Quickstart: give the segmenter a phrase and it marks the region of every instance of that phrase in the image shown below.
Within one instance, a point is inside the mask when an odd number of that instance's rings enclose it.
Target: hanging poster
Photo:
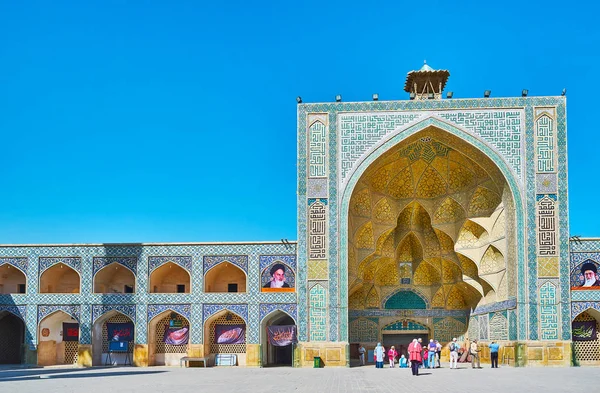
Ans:
[[[110,323],[106,322],[108,337],[108,341],[128,341],[130,342],[134,340],[134,326],[132,322],[124,323]]]
[[[598,290],[600,286],[600,282],[599,269],[600,266],[598,262],[588,259],[581,264],[572,269],[571,274],[571,287],[575,290],[584,289]]]
[[[215,340],[217,344],[245,344],[245,333],[246,328],[245,325],[215,325]]]
[[[265,268],[261,274],[261,280],[262,292],[295,292],[295,278],[294,271],[283,263],[277,262]]]
[[[296,325],[286,325],[284,326],[268,326],[267,328],[269,343],[274,346],[287,346],[297,342],[296,331]]]
[[[164,343],[174,345],[184,345],[188,343],[189,335],[189,330],[186,326],[182,328],[166,328],[164,335]]]
[[[596,327],[596,321],[574,321],[572,324],[572,331],[573,341],[587,341],[596,340],[596,334],[597,336]]]
[[[63,341],[78,341],[79,339],[79,324],[77,323],[67,323],[63,322]]]

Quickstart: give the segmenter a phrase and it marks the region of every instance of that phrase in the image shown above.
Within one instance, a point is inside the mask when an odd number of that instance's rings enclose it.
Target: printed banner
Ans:
[[[588,341],[595,340],[597,335],[596,328],[596,321],[574,321],[572,324],[572,331],[573,341]]]
[[[245,332],[246,328],[245,325],[215,325],[215,336],[217,344],[245,344]]]
[[[132,322],[124,323],[108,323],[107,321],[106,326],[107,324],[108,340],[111,341],[128,341],[130,342],[134,340],[134,326]]]
[[[79,324],[77,323],[64,323],[63,321],[63,341],[78,341],[79,339]]]
[[[296,329],[296,325],[286,325],[282,326],[267,326],[268,337],[270,344],[274,346],[287,346],[297,342]]]
[[[189,335],[189,330],[186,326],[182,328],[166,328],[164,335],[164,343],[174,345],[184,345],[188,343]]]

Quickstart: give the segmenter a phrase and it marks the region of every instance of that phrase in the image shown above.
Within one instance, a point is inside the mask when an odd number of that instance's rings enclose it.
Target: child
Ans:
[[[395,359],[398,355],[397,351],[395,350],[395,346],[391,346],[390,350],[388,352],[388,356],[390,367],[390,368],[394,368]]]
[[[404,354],[403,354],[399,360],[399,368],[406,368],[408,367],[407,360]]]

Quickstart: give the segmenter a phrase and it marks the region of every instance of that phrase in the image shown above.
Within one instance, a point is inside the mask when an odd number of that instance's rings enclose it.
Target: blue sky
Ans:
[[[148,1],[56,2],[1,1],[0,8],[0,130],[1,140],[0,243],[168,242],[296,239],[296,96],[301,95],[306,102],[332,101],[337,93],[347,101],[369,100],[377,92],[382,100],[409,98],[403,89],[406,73],[421,66],[425,58],[432,67],[451,70],[447,88],[458,98],[479,97],[488,88],[494,97],[518,96],[524,87],[533,95],[557,95],[567,87],[569,154],[569,192],[571,235],[600,236],[597,196],[599,190],[597,105],[600,32],[597,21],[598,5],[591,3],[583,10],[568,3],[547,1],[461,2],[286,2],[168,2]]]

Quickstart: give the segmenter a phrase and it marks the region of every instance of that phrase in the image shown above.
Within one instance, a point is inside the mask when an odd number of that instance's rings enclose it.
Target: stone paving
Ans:
[[[156,392],[182,393],[187,392],[279,392],[403,392],[407,390],[423,393],[430,392],[442,393],[457,392],[513,393],[526,392],[578,392],[591,382],[591,387],[585,388],[585,392],[600,392],[597,382],[598,368],[514,368],[510,367],[473,369],[463,364],[457,371],[446,368],[422,371],[420,377],[413,377],[409,369],[376,369],[372,366],[345,368],[302,369],[284,368],[183,368],[161,367],[139,368],[130,367],[94,368],[53,367],[24,369],[14,368],[0,368],[0,392],[28,393],[33,392],[51,393],[88,392],[92,393],[139,392],[147,393]]]

